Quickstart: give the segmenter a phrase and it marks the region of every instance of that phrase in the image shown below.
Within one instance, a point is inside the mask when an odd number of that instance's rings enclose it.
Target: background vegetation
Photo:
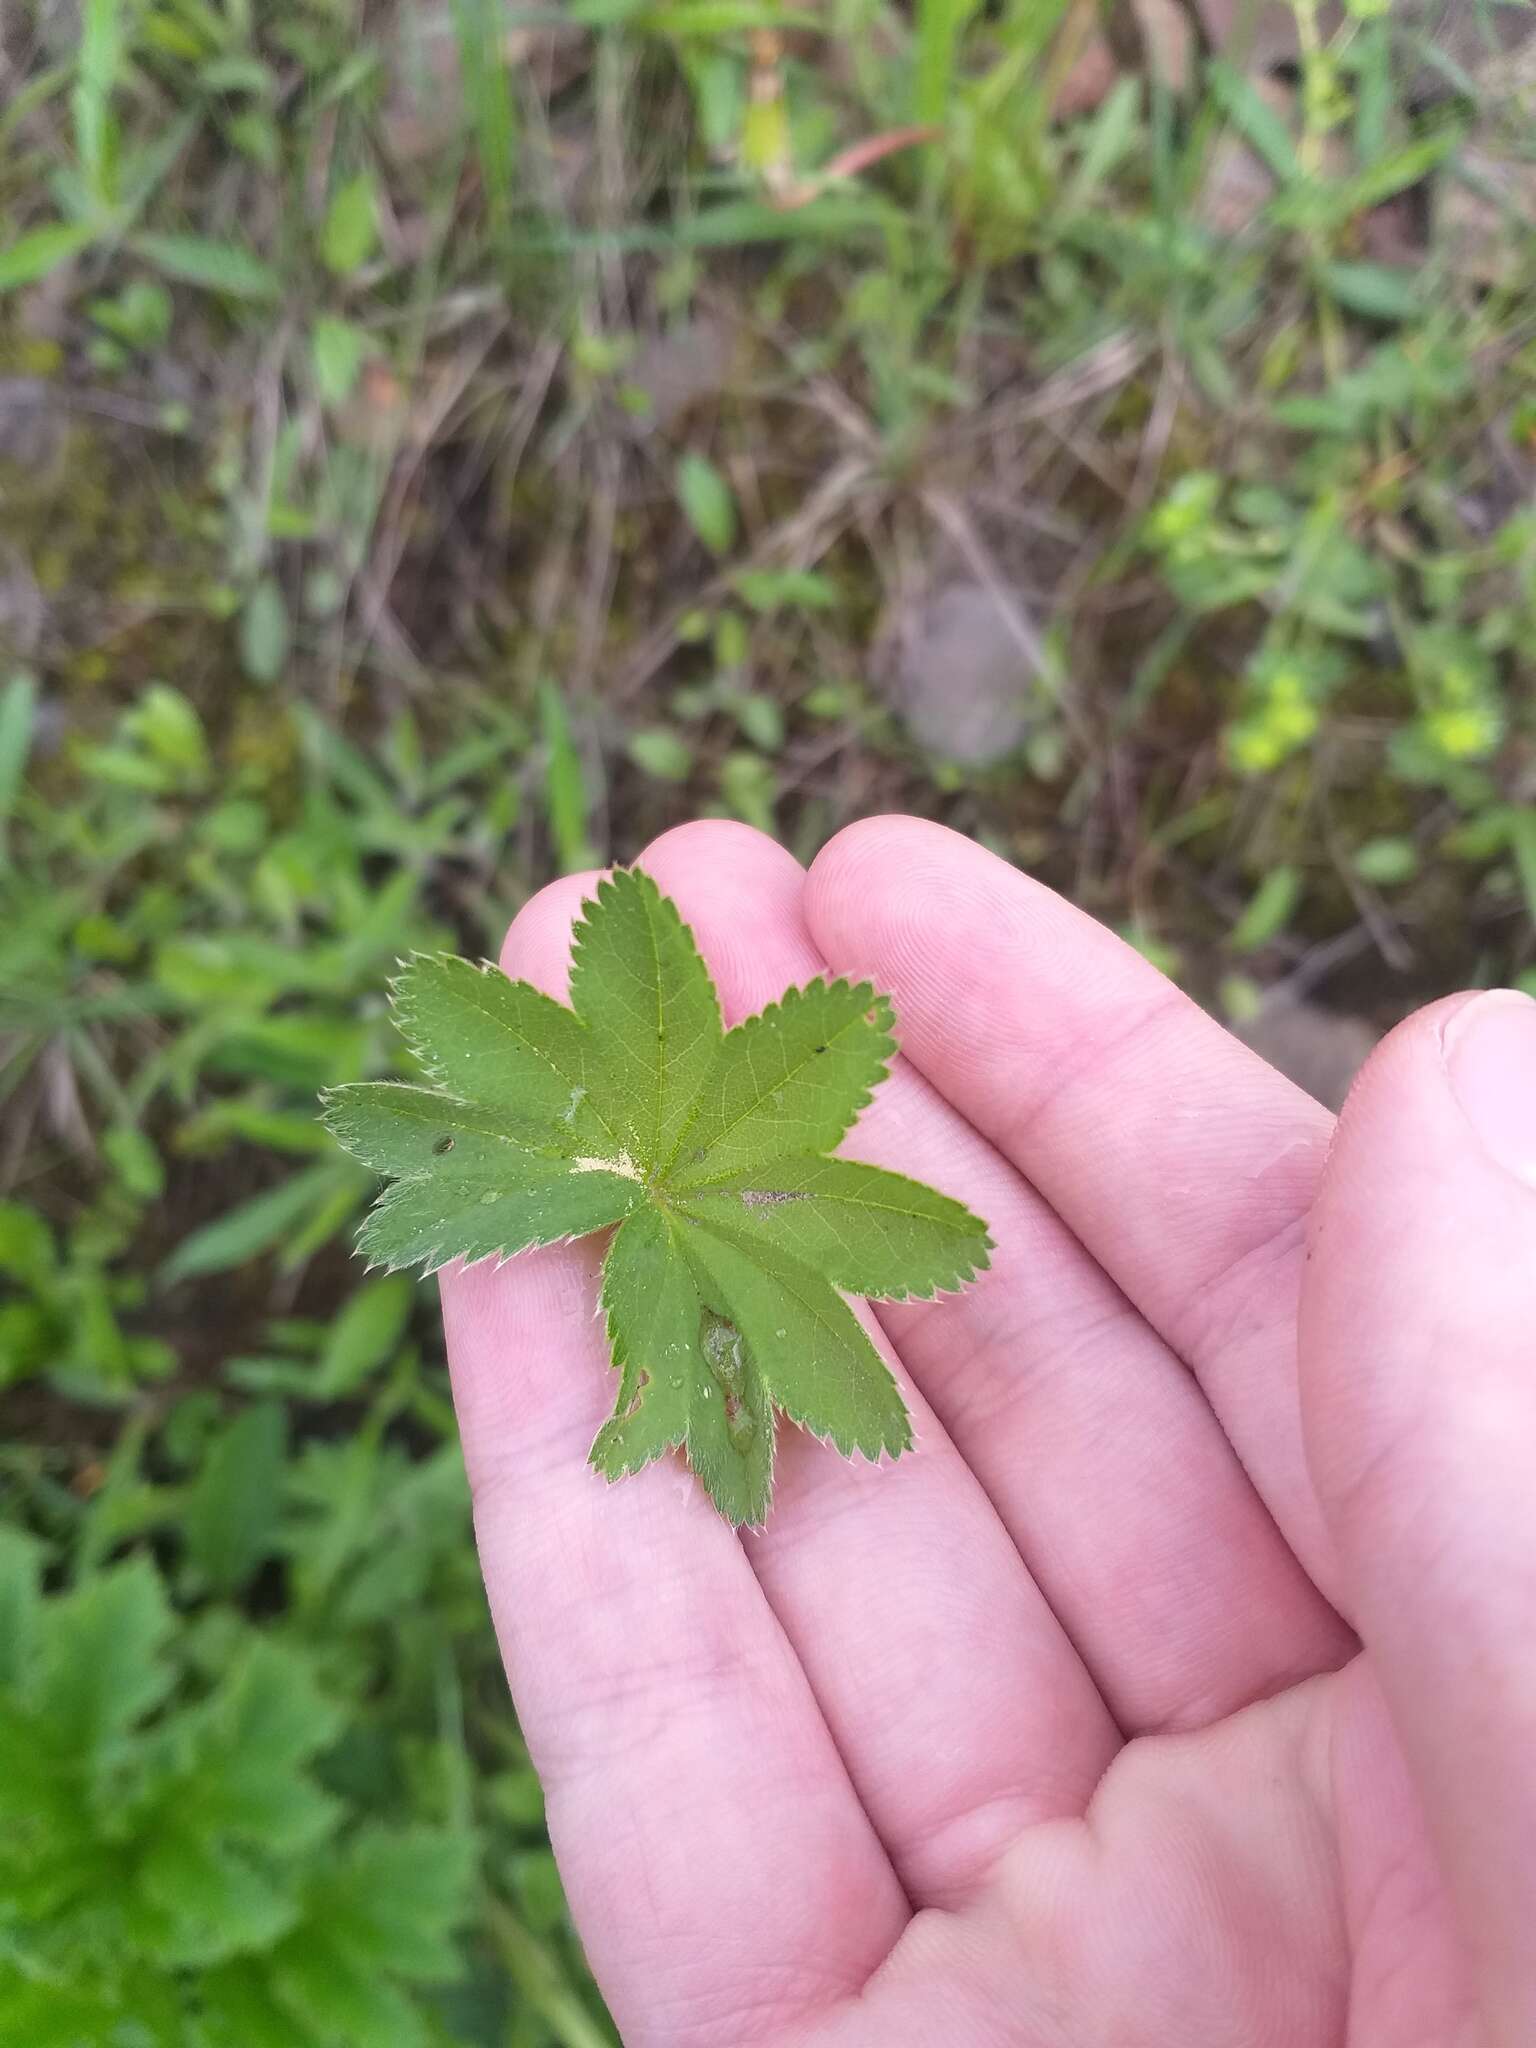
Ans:
[[[940,816],[1070,891],[1237,1022],[1278,991],[1319,993],[1379,1024],[1451,984],[1536,979],[1536,112],[1523,6],[1271,8],[1260,21],[1072,0],[592,0],[545,11],[484,0],[13,0],[0,26],[0,1541],[0,2031],[29,2048],[586,2048],[613,2038],[574,1945],[484,1613],[429,1293],[351,1267],[346,1242],[369,1188],[314,1123],[321,1085],[397,1070],[381,994],[394,958],[416,946],[493,952],[510,911],[555,871],[633,855],[659,827],[696,812],[742,816],[807,855],[847,818],[896,805]]]

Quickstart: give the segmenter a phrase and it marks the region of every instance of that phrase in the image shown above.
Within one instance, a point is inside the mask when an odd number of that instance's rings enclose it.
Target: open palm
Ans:
[[[590,1960],[630,2048],[1059,2048],[1510,2048],[1536,2040],[1536,1564],[1528,1507],[1536,1453],[1536,1192],[1479,1148],[1450,1082],[1466,998],[1417,1017],[1376,1057],[1328,1154],[1334,1123],[1095,923],[976,847],[932,825],[888,819],[850,828],[805,872],[778,846],[739,826],[702,823],[665,836],[641,860],[693,926],[731,1021],[822,970],[871,978],[895,997],[904,1057],[843,1150],[930,1181],[986,1217],[998,1247],[991,1271],[961,1298],[880,1308],[876,1322],[913,1409],[919,1453],[879,1472],[787,1432],[768,1530],[738,1538],[678,1462],[607,1488],[585,1461],[613,1394],[595,1309],[598,1248],[574,1244],[443,1276],[444,1313],[486,1576],[520,1719],[547,1792],[550,1830]],[[506,969],[563,994],[571,924],[591,879],[571,878],[533,900],[508,934]],[[1491,997],[1496,1037],[1522,1024],[1517,998]],[[1536,1182],[1536,1074],[1525,1110]]]

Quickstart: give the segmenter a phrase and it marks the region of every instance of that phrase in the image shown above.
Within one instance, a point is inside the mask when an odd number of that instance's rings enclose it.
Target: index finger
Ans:
[[[1316,1583],[1329,1590],[1333,1556],[1303,1454],[1295,1365],[1295,1330],[1306,1214],[1318,1185],[1334,1119],[1224,1030],[1135,951],[1087,915],[969,840],[924,820],[882,817],[845,828],[814,862],[806,890],[805,917],[824,956],[837,971],[869,977],[893,994],[905,1056],[1024,1173],[1108,1274],[1192,1368],[1263,1500]]]
[[[734,1533],[718,1519],[693,1478],[668,1459],[612,1487],[587,1466],[587,1450],[615,1392],[596,1313],[599,1249],[578,1242],[441,1275],[450,1364],[489,1598],[523,1733],[546,1791],[549,1832],[588,1957],[629,2047],[706,2048],[772,2036],[862,1987],[910,1918],[906,1900],[851,1784],[804,1674]],[[502,957],[506,970],[564,996],[572,920],[589,885],[573,879],[544,891],[515,920]]]

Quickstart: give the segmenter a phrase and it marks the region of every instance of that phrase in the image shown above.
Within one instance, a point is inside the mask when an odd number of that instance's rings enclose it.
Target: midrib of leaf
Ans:
[[[746,1233],[738,1231],[713,1219],[702,1219],[688,1215],[690,1226],[702,1234],[716,1238],[796,1294],[802,1305],[822,1329],[829,1329],[822,1307],[815,1297],[819,1288],[836,1291],[833,1285],[790,1253],[778,1247],[773,1248],[771,1264],[763,1258],[762,1247]],[[801,1288],[789,1289],[790,1278],[811,1284],[808,1296]]]
[[[659,1167],[665,1086],[664,1082],[668,1061],[662,955],[650,899],[642,898],[645,903],[645,928],[652,955],[653,974],[652,979],[656,1015],[655,1020],[658,1054],[655,1096],[653,1106],[654,1124],[648,1159],[643,1163],[652,1174],[656,1173]]]

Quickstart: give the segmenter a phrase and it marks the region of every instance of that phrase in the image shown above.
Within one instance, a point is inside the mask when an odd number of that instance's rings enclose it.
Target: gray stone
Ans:
[[[665,433],[678,424],[693,406],[716,396],[727,388],[736,361],[738,333],[727,321],[706,315],[645,341],[626,370],[625,381],[645,394],[650,406],[638,426]]]
[[[1366,1019],[1300,1000],[1282,998],[1269,1003],[1252,1018],[1236,1028],[1236,1035],[1270,1064],[1328,1108],[1336,1111],[1342,1106],[1349,1089],[1381,1035]]]
[[[34,653],[41,639],[47,616],[46,602],[21,553],[8,545],[0,544],[0,675],[8,664],[23,660]]]
[[[987,765],[1017,750],[1044,710],[1039,687],[1018,636],[995,595],[976,583],[956,582],[941,586],[910,606],[897,621],[890,670],[890,694],[913,737],[929,752],[967,766]]]

